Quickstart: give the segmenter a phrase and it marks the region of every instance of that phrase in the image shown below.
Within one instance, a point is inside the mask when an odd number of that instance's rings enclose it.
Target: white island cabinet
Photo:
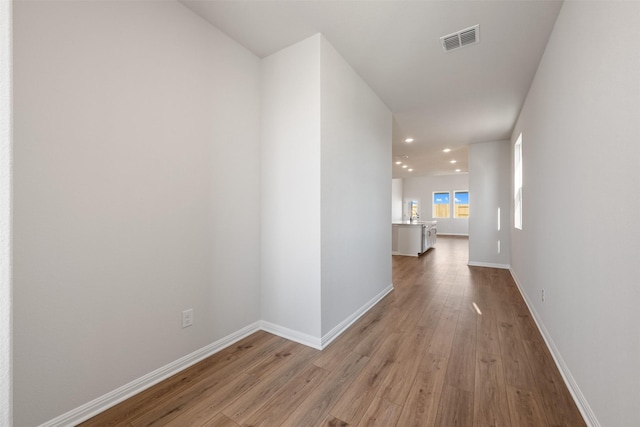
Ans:
[[[436,221],[420,222],[410,222],[406,221],[402,222],[392,223],[392,255],[419,256],[435,245],[437,232]]]

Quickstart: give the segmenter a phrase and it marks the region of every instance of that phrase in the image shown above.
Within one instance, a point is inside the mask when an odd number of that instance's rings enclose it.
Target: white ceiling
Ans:
[[[456,167],[467,173],[467,144],[509,138],[514,124],[538,65],[562,3],[552,0],[399,1],[395,0],[362,1],[344,0],[231,1],[209,0],[181,0],[185,5],[260,57],[264,57],[317,33],[322,33],[387,105],[393,113],[393,156],[415,169],[410,173],[393,164],[393,177],[454,173]],[[441,47],[439,37],[480,24],[480,43],[445,53]],[[416,140],[410,144],[403,142],[408,136]],[[453,150],[447,154],[441,152],[445,147]],[[458,161],[455,165],[448,163],[452,158]]]

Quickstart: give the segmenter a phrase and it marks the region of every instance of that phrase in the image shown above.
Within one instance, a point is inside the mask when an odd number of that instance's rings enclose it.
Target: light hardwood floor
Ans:
[[[227,427],[250,426],[284,426],[301,427],[324,426],[421,426],[586,426],[567,389],[508,271],[467,266],[467,239],[441,236],[435,248],[419,258],[393,256],[393,281],[395,289],[322,352],[286,340],[264,332],[258,332],[144,392],[87,421],[83,426],[210,426]]]

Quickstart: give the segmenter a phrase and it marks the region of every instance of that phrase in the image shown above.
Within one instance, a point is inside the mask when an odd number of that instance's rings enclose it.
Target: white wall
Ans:
[[[585,411],[593,425],[612,426],[640,426],[638,399],[640,392],[640,335],[638,328],[640,233],[638,214],[640,210],[640,193],[638,185],[640,110],[640,30],[637,23],[640,12],[639,2],[565,2],[561,11],[513,134],[513,141],[523,132],[523,230],[512,230],[512,269]],[[546,292],[545,303],[539,298],[543,288]]]
[[[390,242],[390,201],[391,113],[322,36],[318,34],[262,60],[262,210],[261,219],[262,316],[270,331],[319,347],[322,337],[391,285]]]
[[[470,202],[472,213],[469,218],[469,264],[472,265],[508,268],[510,260],[510,224],[512,199],[511,194],[512,183],[511,174],[510,141],[496,141],[469,145],[469,180]]]
[[[396,178],[392,180],[392,222],[399,222],[403,220],[402,216],[403,202],[403,178]]]
[[[12,426],[12,342],[12,292],[11,288],[12,274],[11,240],[12,196],[12,151],[11,74],[12,2],[2,1],[0,5],[0,426]]]
[[[14,7],[14,79],[15,149],[14,184],[15,205],[14,250],[15,426],[36,425],[72,409],[259,320],[259,251],[257,247],[259,192],[259,60],[176,2],[44,2],[15,2]],[[181,310],[195,309],[195,325],[181,329]]]
[[[320,226],[320,125],[320,35],[316,35],[263,59],[262,68],[261,224],[262,320],[317,338],[321,335],[320,290]]]
[[[391,112],[323,36],[321,40],[322,147],[321,151],[322,273],[322,332],[323,336],[391,285],[391,214],[389,210],[391,170]]]
[[[468,174],[456,174],[454,175],[446,175],[426,176],[411,178],[405,178],[403,181],[403,197],[405,202],[408,200],[417,200],[419,203],[420,221],[428,221],[433,220],[432,215],[432,194],[436,191],[449,191],[453,201],[453,191],[464,191],[469,190],[469,178]],[[469,220],[465,218],[447,218],[449,219],[437,218],[438,223],[437,228],[439,234],[468,235],[469,231]],[[472,199],[474,195],[470,194],[470,216],[473,215],[474,207]],[[405,206],[405,212],[403,212],[403,219],[408,221],[409,217]]]

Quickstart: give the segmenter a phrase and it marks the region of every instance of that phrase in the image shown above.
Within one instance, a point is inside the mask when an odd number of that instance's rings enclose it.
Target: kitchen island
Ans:
[[[392,255],[419,256],[435,245],[437,233],[437,221],[402,221],[402,222],[392,222]]]

